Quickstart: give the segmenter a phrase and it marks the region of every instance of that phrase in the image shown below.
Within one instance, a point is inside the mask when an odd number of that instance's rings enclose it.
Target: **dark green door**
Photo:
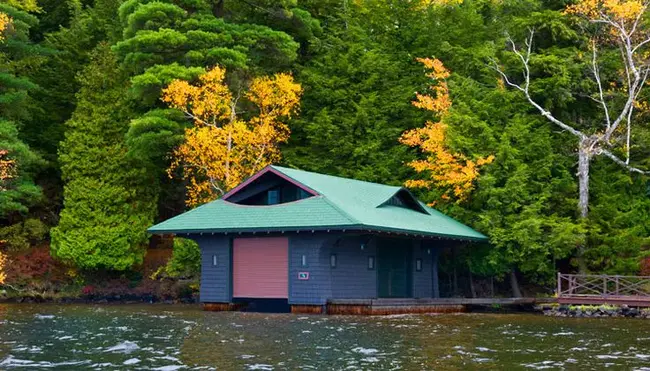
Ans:
[[[378,297],[383,298],[404,298],[411,297],[411,246],[408,241],[394,240],[380,240],[378,245],[377,254],[378,284]]]

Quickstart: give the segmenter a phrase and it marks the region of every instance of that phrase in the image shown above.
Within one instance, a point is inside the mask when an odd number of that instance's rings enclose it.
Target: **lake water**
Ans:
[[[227,313],[204,312],[197,306],[132,305],[12,305],[0,305],[0,369],[22,368],[183,370],[188,369],[251,370],[422,370],[501,369],[625,369],[650,370],[650,321],[631,319],[588,319],[552,318],[529,314],[475,314],[415,315],[380,317],[308,316],[285,314]]]

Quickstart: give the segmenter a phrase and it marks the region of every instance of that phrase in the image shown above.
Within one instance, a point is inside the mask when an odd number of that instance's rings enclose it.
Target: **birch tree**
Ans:
[[[646,84],[650,68],[650,56],[648,46],[650,42],[650,29],[647,25],[647,11],[650,1],[628,0],[582,0],[566,8],[565,14],[577,17],[584,30],[593,30],[589,44],[590,66],[588,75],[593,82],[594,90],[589,98],[601,108],[597,124],[585,127],[584,123],[572,122],[562,120],[548,110],[532,96],[530,88],[531,84],[531,60],[535,30],[531,28],[522,48],[508,35],[507,43],[520,62],[523,69],[523,75],[519,78],[509,76],[496,60],[492,60],[492,66],[501,76],[505,84],[520,91],[534,108],[552,124],[576,137],[578,157],[577,175],[579,186],[579,197],[578,208],[581,219],[587,218],[589,211],[589,188],[590,166],[593,159],[598,156],[605,156],[631,173],[650,174],[648,170],[634,165],[631,161],[630,150],[633,146],[632,141],[634,128],[642,124],[637,118],[639,103],[639,96]],[[620,62],[623,68],[616,80],[606,82],[601,71],[600,52],[610,47],[616,47],[620,52]],[[621,83],[624,89],[615,89]]]
[[[209,201],[216,199],[248,177],[280,158],[279,144],[284,143],[288,140],[291,131],[284,121],[297,111],[302,90],[300,85],[295,83],[291,75],[280,73],[270,77],[259,77],[252,80],[246,92],[233,94],[224,81],[226,72],[223,68],[215,67],[199,77],[199,85],[193,85],[183,80],[175,80],[164,90],[162,100],[170,106],[183,112],[187,118],[193,121],[194,126],[185,131],[185,140],[174,152],[169,175],[173,176],[177,168],[183,168],[183,178],[188,181],[186,203],[190,206],[197,206]],[[245,100],[251,110],[245,112],[240,108]]]

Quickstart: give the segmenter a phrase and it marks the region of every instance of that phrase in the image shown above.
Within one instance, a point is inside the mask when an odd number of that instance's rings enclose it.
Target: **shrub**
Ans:
[[[165,272],[168,277],[175,278],[190,278],[198,276],[200,274],[201,262],[201,254],[198,244],[192,240],[180,238],[175,238],[172,257],[165,268]]]
[[[55,290],[66,284],[71,284],[73,280],[66,273],[68,269],[63,265],[52,258],[49,247],[45,246],[10,253],[9,256],[10,263],[5,267],[6,277],[6,283],[17,289],[41,290]]]
[[[14,251],[25,250],[43,241],[47,235],[49,231],[48,227],[38,219],[32,218],[19,223],[4,227],[0,227],[0,241],[4,241],[4,245],[9,250]]]

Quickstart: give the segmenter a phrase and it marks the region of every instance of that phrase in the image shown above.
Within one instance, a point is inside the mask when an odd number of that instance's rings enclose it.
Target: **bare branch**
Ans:
[[[508,35],[508,42],[512,45],[513,51],[519,58],[524,68],[523,76],[525,81],[523,87],[510,81],[506,74],[501,69],[496,61],[492,59],[493,64],[492,68],[500,74],[506,83],[506,84],[523,92],[529,103],[539,111],[544,117],[564,130],[582,139],[587,138],[587,135],[577,130],[558,119],[536,102],[531,96],[529,92],[530,80],[530,72],[529,63],[532,47],[532,42],[534,35],[534,30],[531,28],[529,36],[526,40],[526,45],[527,47],[525,56],[518,50],[512,38]]]
[[[598,87],[600,99],[596,101],[598,101],[604,109],[606,121],[607,130],[609,130],[611,126],[611,122],[607,105],[604,100],[604,96],[603,91],[602,84],[599,71],[599,67],[597,61],[597,49],[595,40],[592,40],[592,70]]]
[[[636,53],[637,50],[645,45],[649,42],[650,42],[650,38],[644,40],[635,46],[632,51],[634,53]]]
[[[621,49],[626,70],[628,89],[628,96],[622,110],[619,115],[609,127],[605,134],[605,141],[609,142],[612,135],[617,129],[621,122],[631,116],[629,111],[633,110],[634,101],[640,91],[646,82],[645,73],[642,74],[636,64],[633,49],[631,43],[631,36],[623,29],[619,29],[621,41]],[[614,25],[616,23],[611,21],[610,25]]]
[[[601,149],[599,153],[604,155],[631,172],[638,173],[644,175],[650,175],[650,171],[647,171],[634,167],[631,166],[609,151],[605,149]]]

